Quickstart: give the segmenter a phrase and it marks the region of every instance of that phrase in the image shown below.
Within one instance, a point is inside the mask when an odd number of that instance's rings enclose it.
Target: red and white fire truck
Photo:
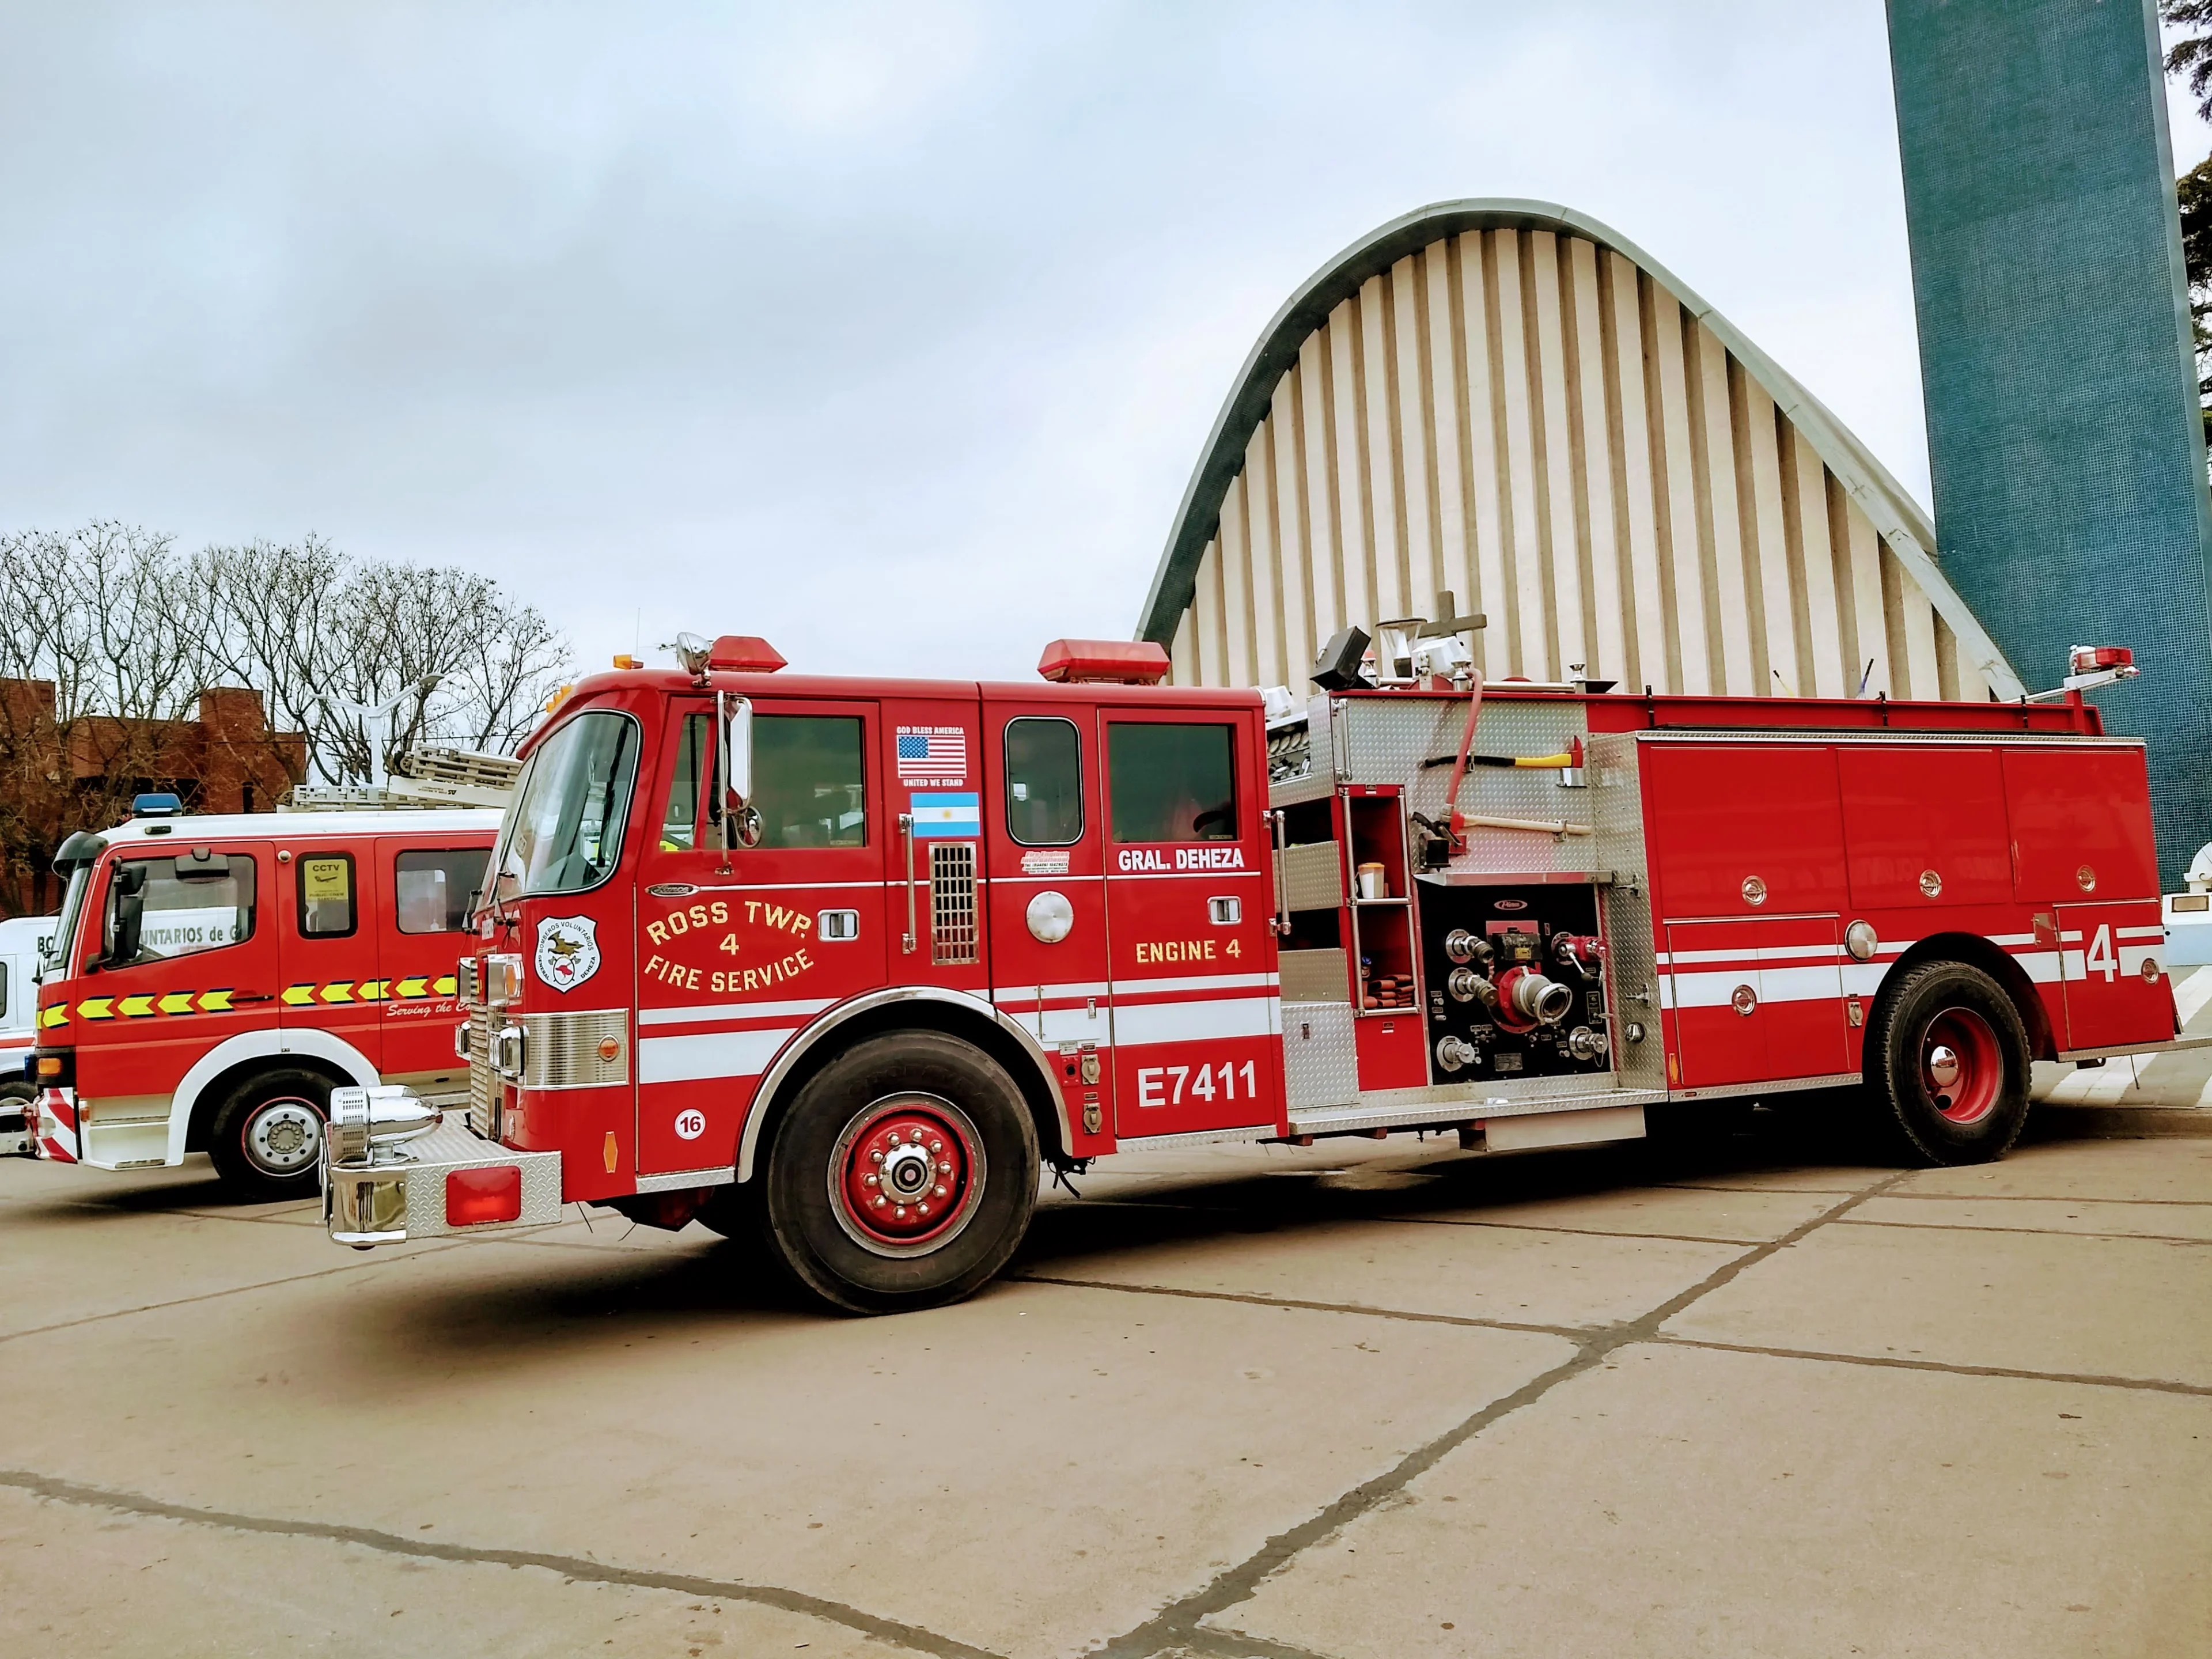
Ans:
[[[1389,635],[1378,685],[1334,641],[1310,708],[1272,720],[1260,692],[1167,687],[1158,647],[1060,641],[1031,685],[796,677],[757,638],[687,643],[683,668],[589,678],[532,740],[459,981],[471,1089],[465,1126],[396,1089],[339,1091],[325,1147],[326,1222],[354,1246],[550,1222],[578,1200],[659,1224],[754,1228],[798,1281],[842,1309],[899,1310],[968,1294],[1005,1265],[1030,1220],[1041,1174],[1127,1149],[1440,1129],[1495,1152],[1640,1136],[1648,1109],[1699,1098],[1856,1085],[1918,1158],[1957,1164],[2000,1156],[2022,1127],[2030,1061],[2152,1049],[2174,1041],[2142,744],[2105,736],[2082,672],[2055,701],[1986,703],[1622,696],[1592,684],[1482,685],[1457,654]]]
[[[40,1087],[32,1155],[116,1170],[175,1164],[204,1148],[228,1186],[253,1197],[313,1194],[330,1091],[337,1086],[404,1084],[433,1100],[465,1097],[465,1066],[454,1052],[454,960],[500,819],[495,810],[304,811],[209,817],[139,817],[104,834],[72,835],[56,859],[69,884],[40,995],[33,1080]]]

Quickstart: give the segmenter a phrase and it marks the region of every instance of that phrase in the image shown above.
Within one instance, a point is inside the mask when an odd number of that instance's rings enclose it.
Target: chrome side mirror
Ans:
[[[717,691],[717,815],[721,822],[723,851],[739,846],[750,848],[762,839],[762,822],[752,803],[752,707],[749,698]]]

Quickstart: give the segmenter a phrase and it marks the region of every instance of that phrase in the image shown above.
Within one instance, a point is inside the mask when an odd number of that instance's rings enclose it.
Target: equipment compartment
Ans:
[[[1610,1068],[1611,1038],[1595,889],[1585,884],[1480,885],[1450,884],[1425,878],[1416,883],[1429,1056],[1437,1084],[1603,1073]]]

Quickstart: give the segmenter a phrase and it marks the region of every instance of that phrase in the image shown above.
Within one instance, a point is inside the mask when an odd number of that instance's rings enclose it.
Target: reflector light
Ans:
[[[2074,646],[2069,651],[2069,672],[2078,675],[2119,666],[2132,665],[2134,660],[2131,648],[2121,647]]]
[[[787,659],[771,645],[760,636],[720,635],[709,648],[708,666],[714,671],[748,672],[774,672],[787,665]]]
[[[454,1228],[520,1219],[522,1200],[521,1170],[516,1165],[451,1170],[446,1178],[446,1206],[447,1224]]]
[[[1052,641],[1045,648],[1038,665],[1039,674],[1050,682],[1076,684],[1157,684],[1166,678],[1171,665],[1165,648],[1152,641],[1064,640]]]

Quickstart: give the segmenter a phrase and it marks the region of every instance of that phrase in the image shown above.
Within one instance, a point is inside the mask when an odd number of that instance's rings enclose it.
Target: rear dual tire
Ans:
[[[771,1256],[807,1293],[842,1311],[872,1315],[943,1305],[975,1293],[1003,1267],[1022,1241],[1036,1206],[1041,1161],[1036,1127],[1023,1095],[1001,1068],[970,1044],[938,1032],[908,1030],[866,1038],[810,1078],[772,1130],[761,1169],[723,1215],[739,1209],[748,1216]]]

